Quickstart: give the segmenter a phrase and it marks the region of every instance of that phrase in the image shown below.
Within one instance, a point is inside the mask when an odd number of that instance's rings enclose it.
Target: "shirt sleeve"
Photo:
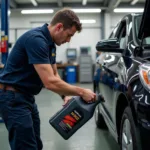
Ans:
[[[29,64],[48,64],[50,63],[49,54],[49,49],[48,45],[45,40],[45,39],[39,36],[35,37],[36,36],[31,36],[33,37],[29,37],[26,41],[25,44],[25,48],[28,56],[28,60]]]

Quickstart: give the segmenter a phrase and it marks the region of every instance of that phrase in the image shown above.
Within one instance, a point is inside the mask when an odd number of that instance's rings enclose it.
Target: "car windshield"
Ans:
[[[142,15],[137,16],[135,17],[135,21],[136,33],[136,34],[138,38],[138,33],[139,31],[142,18]],[[150,44],[150,37],[148,37],[143,40],[143,44]]]

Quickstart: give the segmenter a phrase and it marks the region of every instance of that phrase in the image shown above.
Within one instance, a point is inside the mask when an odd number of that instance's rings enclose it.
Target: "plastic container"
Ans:
[[[99,96],[98,94],[97,99],[95,102],[89,103],[85,102],[82,98],[78,96],[74,97],[59,111],[51,118],[50,118],[49,122],[56,131],[66,140],[68,139],[82,126],[90,119],[91,119],[94,113],[95,108],[102,100],[103,102],[103,98],[100,94]]]
[[[76,67],[74,66],[67,66],[66,69],[66,82],[69,83],[76,83]]]

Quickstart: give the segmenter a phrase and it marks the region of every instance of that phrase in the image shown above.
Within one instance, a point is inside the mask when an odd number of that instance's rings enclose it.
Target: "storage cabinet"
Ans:
[[[82,82],[92,82],[92,59],[90,55],[80,55],[79,60],[79,67],[80,65],[79,70],[79,81]]]

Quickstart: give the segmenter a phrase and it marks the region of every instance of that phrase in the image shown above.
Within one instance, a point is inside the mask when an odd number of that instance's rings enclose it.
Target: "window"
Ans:
[[[140,16],[136,16],[135,19],[135,24],[136,36],[138,39],[138,35],[141,23],[142,19],[142,15],[138,15]],[[146,37],[148,38],[143,39],[143,44],[150,44],[150,37]],[[140,41],[139,38],[138,40]]]
[[[109,37],[110,38],[115,38],[116,34],[119,24],[117,24],[117,25],[113,30]]]
[[[118,33],[117,37],[119,40],[120,44],[120,48],[126,49],[124,48],[126,48],[126,20],[124,21],[122,21],[119,28],[120,28]]]

